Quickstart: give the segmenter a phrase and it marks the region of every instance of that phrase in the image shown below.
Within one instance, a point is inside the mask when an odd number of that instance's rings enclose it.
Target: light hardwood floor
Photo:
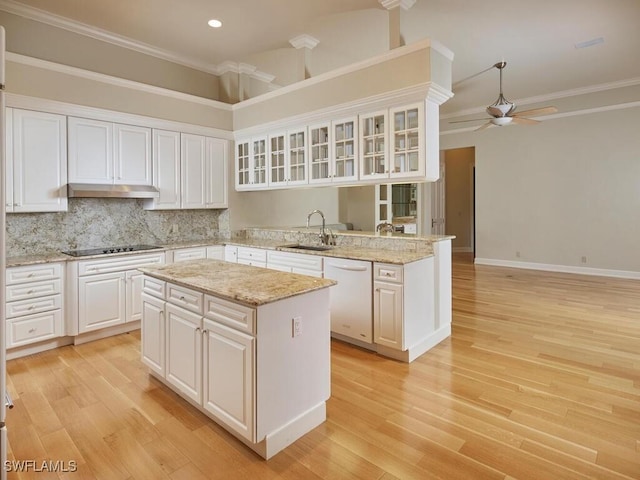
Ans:
[[[79,346],[64,348],[8,362],[8,383],[16,405],[8,414],[10,460],[76,460],[79,472],[62,475],[48,473],[10,474],[8,478],[129,479],[399,479],[640,479],[640,282],[472,265],[468,257],[455,255],[453,273],[453,336],[408,366],[338,342],[332,343],[332,396],[328,403],[328,420],[267,462],[261,459],[150,376],[139,360],[139,333],[127,334]]]

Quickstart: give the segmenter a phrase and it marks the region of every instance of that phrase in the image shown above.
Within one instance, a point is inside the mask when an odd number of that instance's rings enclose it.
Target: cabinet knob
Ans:
[[[178,298],[182,301],[185,301],[185,297],[184,296],[180,296],[180,298]]]
[[[31,334],[36,332],[37,330],[37,328],[32,328],[28,330],[29,331],[27,332]]]

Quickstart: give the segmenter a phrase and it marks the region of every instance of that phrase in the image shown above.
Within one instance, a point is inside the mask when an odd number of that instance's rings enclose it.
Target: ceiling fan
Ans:
[[[513,123],[525,125],[533,125],[541,122],[528,117],[544,115],[557,112],[557,107],[550,106],[527,110],[520,112],[515,112],[516,105],[504,97],[502,89],[502,71],[507,64],[504,60],[481,72],[466,79],[468,80],[495,67],[500,71],[500,89],[498,99],[492,104],[486,108],[486,113],[491,116],[486,118],[488,121],[476,129],[476,131],[482,130],[494,126],[503,126]],[[468,120],[454,121],[449,123],[459,123],[482,120],[485,119],[474,119]],[[458,84],[465,80],[461,80]]]

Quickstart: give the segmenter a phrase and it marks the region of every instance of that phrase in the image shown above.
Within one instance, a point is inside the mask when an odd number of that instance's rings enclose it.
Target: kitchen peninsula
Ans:
[[[326,417],[325,401],[330,397],[330,337],[329,288],[335,281],[215,260],[204,259],[140,268],[143,274],[142,360],[150,367],[152,374],[233,434],[266,460],[324,421]]]

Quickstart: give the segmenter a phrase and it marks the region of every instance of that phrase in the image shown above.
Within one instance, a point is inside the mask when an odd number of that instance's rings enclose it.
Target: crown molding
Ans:
[[[379,2],[385,9],[390,10],[399,6],[405,10],[409,10],[416,2],[416,0],[379,0]]]
[[[76,21],[68,19],[46,11],[10,0],[0,0],[0,10],[32,20],[46,24],[98,40],[184,66],[210,74],[218,75],[218,66],[201,61],[194,58],[188,58],[170,51],[149,45],[145,43]]]
[[[536,96],[517,99],[513,101],[517,106],[546,102],[558,99],[588,94],[628,87],[633,86],[640,85],[640,77],[636,77],[630,79],[578,88],[567,90]],[[482,106],[461,110],[443,115],[441,115],[440,119],[447,119],[460,117],[482,113],[485,113],[486,106]]]
[[[232,111],[232,106],[226,103],[168,89],[108,75],[48,61],[26,56],[10,52],[6,52],[6,61],[35,67],[77,77],[91,80],[107,84],[136,90],[204,105],[228,111]]]
[[[289,42],[294,48],[298,49],[303,48],[307,48],[311,50],[317,46],[321,42],[316,38],[307,34],[302,34],[289,40]]]

